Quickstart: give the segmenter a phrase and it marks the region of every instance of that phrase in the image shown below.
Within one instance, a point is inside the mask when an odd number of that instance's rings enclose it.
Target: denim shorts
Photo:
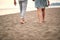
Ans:
[[[44,8],[48,6],[47,4],[47,0],[35,0],[35,7],[38,8]]]

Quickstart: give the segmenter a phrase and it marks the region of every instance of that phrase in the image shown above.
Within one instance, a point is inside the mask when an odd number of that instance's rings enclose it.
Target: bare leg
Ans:
[[[43,21],[42,10],[43,9],[37,8],[37,11],[39,22],[40,23],[44,22]]]
[[[43,22],[45,21],[45,8],[42,8],[42,10]]]

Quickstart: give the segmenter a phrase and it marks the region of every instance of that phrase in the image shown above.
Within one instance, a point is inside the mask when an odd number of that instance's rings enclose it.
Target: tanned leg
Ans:
[[[37,8],[37,13],[39,21],[39,23],[42,23],[43,21],[42,10],[41,8]]]
[[[45,8],[42,8],[42,10],[43,22],[45,21]]]

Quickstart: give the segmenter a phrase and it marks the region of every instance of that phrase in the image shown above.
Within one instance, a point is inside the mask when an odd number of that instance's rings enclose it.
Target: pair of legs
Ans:
[[[20,22],[23,23],[24,23],[24,17],[26,12],[27,4],[27,0],[23,1],[19,1],[20,11]]]
[[[45,7],[48,7],[49,3],[48,1],[50,0],[35,0],[35,7],[37,8],[37,12],[39,20],[39,24],[40,23],[44,22],[45,18]]]
[[[44,22],[45,16],[45,8],[37,8],[37,13],[39,21],[39,23],[40,23]]]

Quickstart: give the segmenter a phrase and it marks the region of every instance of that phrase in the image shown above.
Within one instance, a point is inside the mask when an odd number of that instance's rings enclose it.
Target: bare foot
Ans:
[[[43,20],[43,24],[44,23],[47,21]]]
[[[45,23],[47,21],[44,20],[39,23]]]
[[[21,18],[20,23],[23,24],[24,24],[24,18]]]
[[[41,21],[38,23],[42,24],[44,22]]]

